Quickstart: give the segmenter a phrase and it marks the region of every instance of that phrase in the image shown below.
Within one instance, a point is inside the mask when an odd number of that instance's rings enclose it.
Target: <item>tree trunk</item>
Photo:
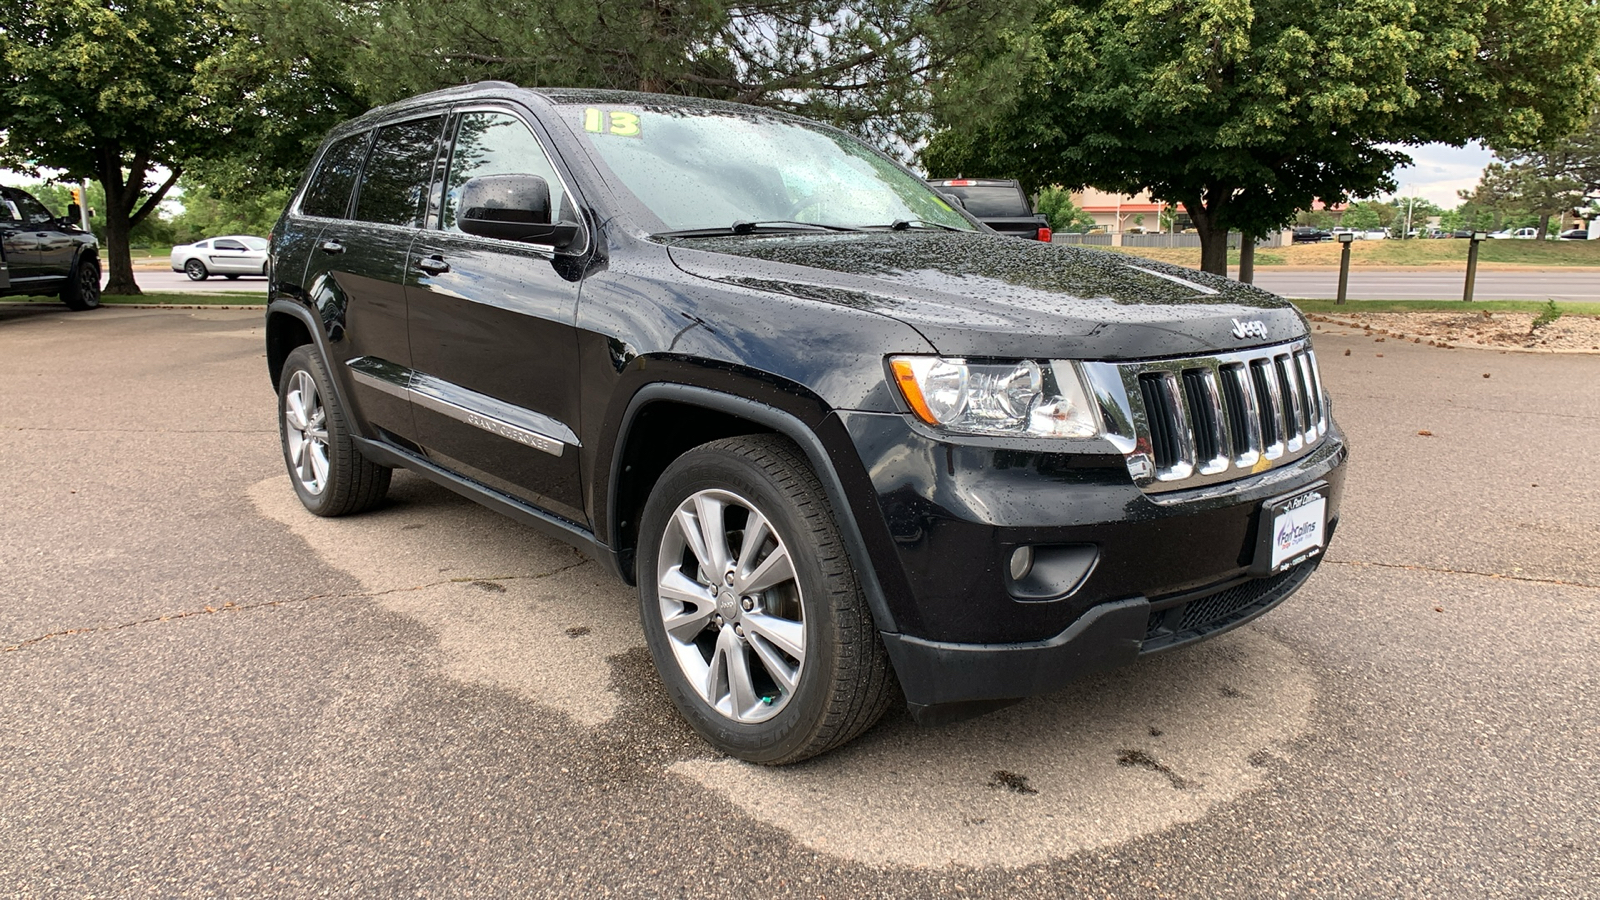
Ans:
[[[117,181],[102,178],[101,183],[105,191],[106,203],[105,216],[106,254],[109,278],[102,292],[108,295],[138,295],[143,293],[135,281],[131,263],[130,240],[131,227],[130,214],[135,192]]]
[[[182,169],[174,165],[165,182],[140,203],[151,161],[144,152],[135,152],[125,174],[122,153],[120,147],[103,145],[97,149],[97,177],[105,192],[106,253],[110,278],[101,293],[112,295],[138,295],[142,293],[134,278],[129,244],[132,229],[149,216],[176,182]]]
[[[1207,208],[1203,202],[1185,200],[1183,203],[1191,218],[1201,242],[1201,270],[1226,277],[1227,273],[1227,232],[1225,227],[1218,227],[1216,210]]]
[[[1253,284],[1253,278],[1255,239],[1246,233],[1241,240],[1240,257],[1238,273],[1238,281],[1245,284]]]
[[[1544,213],[1540,215],[1536,239],[1541,240],[1545,239],[1548,233],[1549,224],[1552,217],[1552,213]]]

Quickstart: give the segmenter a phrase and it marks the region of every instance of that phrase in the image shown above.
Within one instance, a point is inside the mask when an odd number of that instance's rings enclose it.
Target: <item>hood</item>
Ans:
[[[1289,302],[1277,296],[1224,278],[1124,254],[978,233],[905,231],[858,234],[807,234],[679,239],[669,244],[670,258],[686,273],[716,281],[852,307],[896,319],[920,331],[940,353],[955,356],[1102,359],[1129,359],[1203,354],[1280,343],[1306,334],[1306,322]]]

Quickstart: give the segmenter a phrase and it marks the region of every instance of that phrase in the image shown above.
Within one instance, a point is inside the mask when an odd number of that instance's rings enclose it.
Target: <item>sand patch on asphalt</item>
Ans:
[[[1001,712],[943,728],[919,729],[903,717],[828,755],[795,767],[774,770],[729,760],[684,761],[671,766],[671,772],[716,791],[736,806],[821,852],[875,865],[930,866],[1026,865],[1123,842],[1200,818],[1216,805],[1264,785],[1266,766],[1307,728],[1315,694],[1314,679],[1285,646],[1249,626],[1208,643],[1153,658],[1050,697],[1038,698]]]
[[[303,539],[324,562],[353,576],[382,608],[407,616],[432,630],[438,637],[444,674],[453,679],[503,688],[565,712],[589,728],[611,721],[620,707],[608,658],[644,646],[634,592],[573,550],[503,516],[458,497],[415,476],[397,473],[388,503],[375,512],[335,519],[314,517],[301,506],[286,475],[259,482],[248,493],[258,510]]]

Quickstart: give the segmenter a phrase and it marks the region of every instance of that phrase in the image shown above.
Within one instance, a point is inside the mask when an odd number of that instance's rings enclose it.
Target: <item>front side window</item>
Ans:
[[[544,178],[549,188],[552,214],[556,221],[577,221],[572,206],[566,199],[562,183],[536,137],[520,119],[507,113],[493,112],[474,112],[461,115],[446,183],[441,227],[446,231],[461,232],[457,222],[460,188],[470,179],[489,175],[530,174]]]
[[[738,222],[793,222],[842,227],[889,226],[899,221],[920,222],[969,232],[975,228],[920,179],[853,138],[803,121],[751,111],[646,105],[573,106],[563,106],[563,114],[628,190],[670,230],[727,228]]]
[[[308,186],[300,208],[305,215],[333,218],[346,218],[352,188],[369,135],[363,133],[342,139],[328,148]]]
[[[424,215],[427,187],[437,155],[437,140],[443,124],[443,116],[437,116],[385,126],[377,132],[373,147],[362,173],[357,202],[356,218],[363,221],[419,228]]]
[[[26,192],[16,191],[13,196],[16,205],[20,213],[20,218],[25,225],[30,227],[47,226],[54,223],[54,218],[42,204]]]

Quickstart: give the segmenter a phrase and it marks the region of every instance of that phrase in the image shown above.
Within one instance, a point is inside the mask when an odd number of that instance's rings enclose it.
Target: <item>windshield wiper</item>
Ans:
[[[965,230],[951,226],[919,219],[904,219],[894,221],[887,227],[892,231],[902,231],[914,228],[934,228],[957,232]]]
[[[764,230],[813,230],[835,232],[862,232],[866,229],[847,226],[785,220],[765,220],[761,221],[738,221],[727,227],[677,230],[658,233],[658,237],[700,237],[738,235],[749,235]]]

